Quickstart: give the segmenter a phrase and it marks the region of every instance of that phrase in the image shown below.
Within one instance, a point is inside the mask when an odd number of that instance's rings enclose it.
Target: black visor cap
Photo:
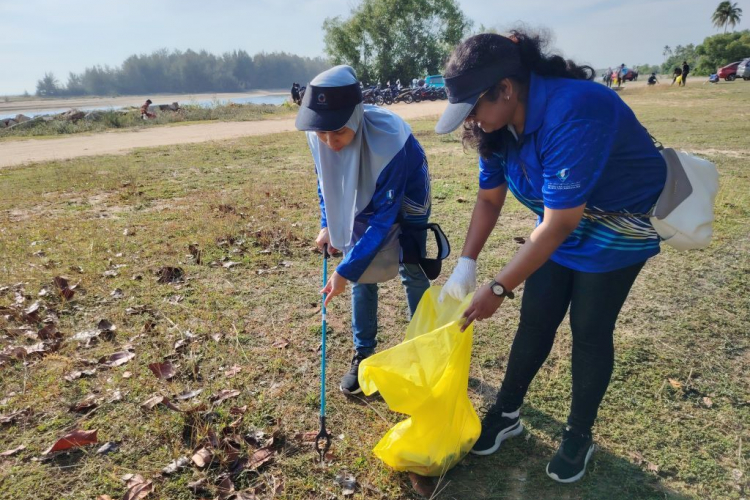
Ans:
[[[295,123],[296,129],[304,131],[333,131],[341,129],[350,118],[357,104],[362,103],[362,95],[359,83],[355,83],[350,85],[338,87],[319,87],[312,85],[307,87]]]

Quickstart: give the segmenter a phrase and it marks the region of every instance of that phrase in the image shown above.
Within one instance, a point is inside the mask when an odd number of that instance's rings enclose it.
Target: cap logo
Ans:
[[[323,104],[327,103],[326,102],[326,97],[325,93],[319,93],[317,97],[317,99],[318,103]]]

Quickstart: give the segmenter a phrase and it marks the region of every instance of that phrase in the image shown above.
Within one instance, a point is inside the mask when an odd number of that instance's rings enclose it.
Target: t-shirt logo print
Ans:
[[[564,168],[560,170],[559,170],[556,175],[560,180],[564,182],[569,176],[570,172],[570,168]]]

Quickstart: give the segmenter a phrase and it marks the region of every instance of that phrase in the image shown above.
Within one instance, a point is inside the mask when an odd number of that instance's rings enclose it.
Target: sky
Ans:
[[[204,50],[218,54],[241,48],[250,53],[283,51],[309,57],[325,56],[322,25],[326,17],[348,17],[358,0],[128,0],[0,0],[0,96],[34,92],[37,80],[50,71],[64,84],[70,71],[77,73],[95,64],[117,66],[131,54],[147,54],[159,49]],[[503,31],[521,22],[530,26],[550,29],[554,36],[553,47],[568,58],[600,68],[616,65],[658,64],[663,61],[663,47],[700,43],[705,37],[719,32],[712,24],[710,18],[720,0],[457,0],[463,11],[474,23],[474,31],[481,25]],[[750,0],[736,0],[746,14],[750,16]],[[736,29],[750,28],[750,20],[744,20]]]

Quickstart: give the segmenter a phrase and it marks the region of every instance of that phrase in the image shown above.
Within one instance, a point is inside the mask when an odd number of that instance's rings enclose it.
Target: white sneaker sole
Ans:
[[[340,391],[344,394],[347,395],[356,395],[362,393],[362,389],[360,388],[358,388],[354,391],[350,391],[345,389],[341,386],[339,386]]]
[[[505,429],[499,433],[496,437],[494,446],[488,449],[484,450],[476,450],[472,449],[470,452],[475,455],[484,456],[492,454],[496,452],[500,447],[502,442],[507,439],[518,435],[522,433],[524,429],[523,425],[519,419],[518,424],[513,427]]]
[[[549,473],[549,463],[547,464],[546,471],[547,475],[554,480],[561,483],[572,483],[577,481],[581,479],[585,474],[587,465],[595,449],[595,444],[592,443],[586,455],[583,468],[581,472],[570,478],[564,479],[559,478],[556,473]]]

